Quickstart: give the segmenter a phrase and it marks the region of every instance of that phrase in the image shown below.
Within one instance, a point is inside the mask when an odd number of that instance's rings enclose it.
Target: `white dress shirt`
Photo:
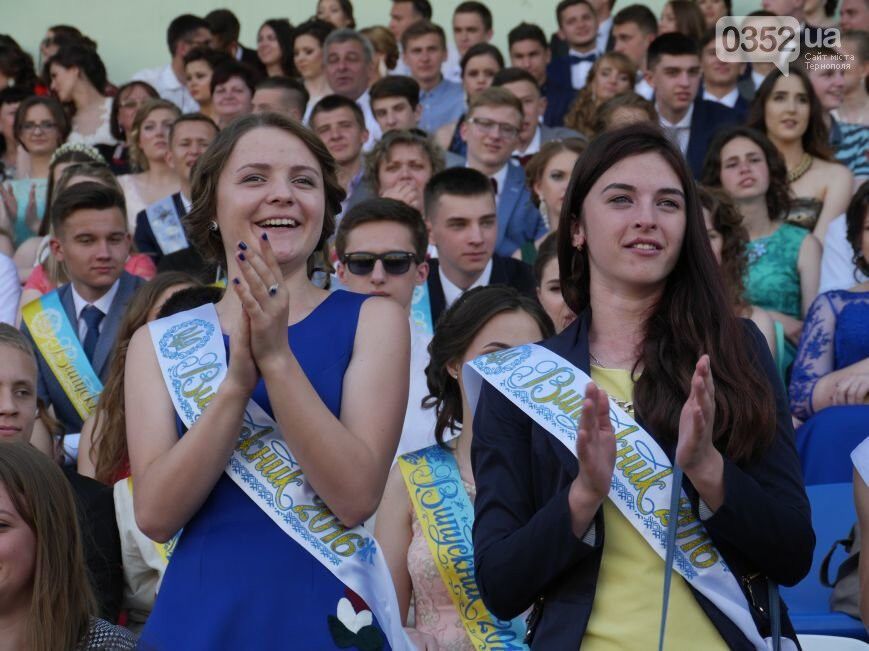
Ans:
[[[422,400],[429,394],[425,372],[430,359],[428,348],[432,336],[423,332],[410,319],[411,336],[410,379],[408,401],[401,436],[395,458],[396,460],[400,455],[419,450],[435,444],[434,430],[436,421],[436,416],[433,408],[424,409],[421,405]]]
[[[539,124],[538,124],[533,137],[524,151],[514,150],[512,156],[517,157],[536,154],[540,151],[541,141],[541,129]],[[500,190],[500,180],[499,182],[499,192]]]
[[[679,147],[684,156],[687,151],[690,138],[690,131],[694,105],[692,103],[683,118],[677,123],[673,124],[666,120],[660,112],[660,109],[656,106],[659,113],[660,125]]]
[[[751,76],[754,85],[756,91],[760,86],[766,77],[766,75],[758,72],[752,69]]]
[[[636,83],[634,89],[636,93],[645,99],[651,101],[654,96],[654,89],[648,82],[644,76]]]
[[[132,80],[145,81],[154,87],[163,99],[173,102],[180,108],[182,113],[199,112],[199,105],[192,97],[184,84],[178,80],[170,62],[166,66],[141,70],[132,76]]]
[[[10,257],[0,252],[0,323],[5,323],[15,326],[21,291],[21,286],[16,266]]]
[[[361,96],[356,99],[357,104],[363,112],[366,129],[368,132],[368,138],[362,150],[366,152],[371,150],[382,135],[382,131],[373,114],[370,104],[370,95],[367,89]]]
[[[437,268],[444,294],[446,307],[449,308],[464,292],[477,287],[487,286],[490,282],[492,269],[492,260],[490,259],[480,276],[477,279],[467,290],[463,290],[451,282],[445,275],[442,267]]]
[[[82,315],[83,309],[89,305],[92,305],[101,311],[104,315],[108,315],[111,306],[119,287],[120,280],[116,280],[109,290],[101,297],[92,303],[90,303],[80,296],[73,283],[71,286],[75,312],[77,320],[77,329],[80,340],[83,342],[87,333],[87,324]],[[99,325],[98,329],[101,333],[105,319]]]
[[[820,274],[819,294],[827,291],[848,289],[869,279],[857,269],[852,260],[853,250],[847,239],[846,215],[840,215],[831,221],[825,234]]]
[[[610,17],[599,23],[597,37],[596,47],[598,52],[601,53],[606,52],[606,48],[613,25],[613,16]]]
[[[588,74],[594,63],[590,61],[585,61],[571,65],[571,84],[574,89],[579,90],[585,86]],[[569,55],[583,57],[589,56],[598,52],[598,50],[582,53],[571,48],[568,53]]]
[[[723,97],[719,98],[713,95],[707,90],[704,88],[702,99],[718,103],[726,106],[730,108],[734,108],[739,98],[739,91],[737,87],[733,89]]]

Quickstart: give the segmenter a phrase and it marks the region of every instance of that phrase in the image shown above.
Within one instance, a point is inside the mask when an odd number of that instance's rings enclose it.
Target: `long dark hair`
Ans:
[[[865,275],[869,276],[869,262],[863,254],[862,249],[862,244],[866,218],[869,211],[869,181],[864,181],[852,198],[846,211],[846,237],[852,248],[853,254],[852,260],[856,268]],[[855,281],[857,277],[855,269]]]
[[[769,186],[765,195],[768,213],[768,217],[772,220],[784,218],[790,208],[791,200],[787,178],[787,168],[781,153],[763,132],[744,126],[732,126],[724,129],[717,134],[709,148],[703,163],[702,184],[711,188],[721,188],[721,151],[730,141],[738,137],[743,137],[755,143],[764,152],[769,176]]]
[[[797,76],[801,81],[809,100],[809,118],[806,130],[802,136],[802,143],[804,151],[815,157],[830,161],[834,160],[832,149],[829,143],[829,131],[823,120],[823,109],[807,73],[801,68],[797,66],[792,66],[789,74]],[[759,87],[751,105],[746,125],[768,135],[767,126],[765,120],[765,107],[773,92],[776,82],[784,76],[780,69],[774,69],[766,77]]]
[[[260,32],[264,26],[269,26],[273,31],[281,51],[281,67],[283,75],[289,77],[294,77],[298,75],[295,70],[293,53],[294,45],[294,34],[293,27],[288,19],[282,18],[266,19],[259,28]]]
[[[718,188],[698,187],[698,193],[703,209],[709,212],[713,228],[720,234],[722,241],[720,269],[730,305],[736,309],[736,313],[739,314],[749,306],[744,296],[744,279],[747,269],[747,244],[749,240],[748,232],[742,225],[742,217],[726,193]]]
[[[558,249],[562,291],[567,305],[578,315],[590,306],[590,275],[588,245],[579,250],[571,243],[575,225],[584,219],[583,204],[592,187],[609,168],[626,158],[649,153],[659,154],[679,178],[685,197],[686,229],[678,260],[667,278],[663,293],[644,324],[644,339],[633,375],[642,367],[634,388],[634,402],[637,413],[651,432],[661,439],[675,441],[678,436],[680,413],[690,391],[690,385],[696,364],[702,354],[709,353],[715,385],[715,411],[714,436],[717,444],[734,460],[746,460],[770,444],[775,434],[775,406],[770,385],[745,342],[746,332],[733,313],[708,240],[694,181],[683,156],[668,138],[654,125],[635,125],[603,134],[593,141],[575,166],[561,215]]]
[[[541,330],[542,338],[548,338],[554,334],[554,328],[551,320],[539,304],[510,287],[502,285],[493,285],[471,289],[463,294],[440,318],[429,346],[430,361],[425,371],[429,393],[421,403],[424,408],[434,408],[436,414],[435,437],[438,444],[444,446],[444,432],[448,429],[453,433],[462,425],[463,409],[461,390],[458,380],[449,373],[448,365],[462,360],[473,340],[492,318],[503,312],[524,311],[536,321]]]

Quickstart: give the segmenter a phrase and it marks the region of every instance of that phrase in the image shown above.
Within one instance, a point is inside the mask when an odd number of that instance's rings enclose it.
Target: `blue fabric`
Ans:
[[[329,617],[335,617],[339,600],[349,596],[349,590],[303,548],[293,541],[224,474],[197,514],[187,523],[166,573],[153,610],[141,638],[140,648],[161,650],[266,649],[338,649],[331,635]],[[367,296],[338,290],[333,293],[304,320],[288,329],[288,340],[303,370],[325,405],[336,417],[340,414],[344,374],[350,362],[360,307]],[[269,414],[273,413],[264,383],[260,381],[252,396]]]
[[[93,356],[99,335],[99,326],[105,316],[103,312],[93,305],[87,305],[82,311],[81,316],[84,320],[87,328],[83,344],[84,351],[89,361],[93,359]]]
[[[15,222],[14,238],[16,247],[37,234],[28,227],[26,223],[27,209],[30,199],[31,186],[35,186],[36,214],[41,220],[45,213],[47,186],[47,179],[17,179],[9,182],[17,202],[18,214],[14,216]]]
[[[419,127],[428,133],[433,135],[437,129],[444,125],[455,122],[465,113],[465,97],[462,85],[457,82],[442,79],[440,83],[429,91],[420,91],[419,102],[422,107],[422,112],[419,122]]]
[[[849,482],[853,481],[853,465],[849,455],[869,434],[869,405],[830,406],[820,411],[796,430],[796,443],[803,471],[804,482],[808,486],[822,484]]]

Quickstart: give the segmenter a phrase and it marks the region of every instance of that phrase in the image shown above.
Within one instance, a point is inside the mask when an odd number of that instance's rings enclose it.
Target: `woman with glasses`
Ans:
[[[69,122],[60,104],[54,98],[33,96],[21,102],[15,116],[14,131],[16,140],[28,154],[30,159],[30,175],[26,178],[20,178],[0,186],[0,193],[8,222],[7,226],[13,233],[15,247],[37,233],[45,210],[46,189],[51,159],[58,147],[63,144],[69,133]]]
[[[131,172],[130,149],[132,142],[132,125],[138,109],[149,99],[160,98],[158,93],[149,83],[142,81],[131,81],[121,86],[113,99],[110,117],[110,131],[119,143],[113,147],[102,145],[96,147],[108,163],[113,172],[118,175],[126,174]]]
[[[81,42],[62,47],[49,61],[48,65],[51,81],[51,89],[60,102],[73,105],[72,128],[68,138],[70,142],[94,145],[116,145],[117,141],[110,131],[110,119],[112,107],[112,99],[105,96],[104,92],[108,82],[105,66],[95,50]]]

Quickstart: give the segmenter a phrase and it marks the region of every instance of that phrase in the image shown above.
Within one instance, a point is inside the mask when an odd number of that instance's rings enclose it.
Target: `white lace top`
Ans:
[[[68,143],[81,143],[89,145],[114,145],[118,142],[111,133],[110,128],[110,119],[112,102],[112,98],[106,97],[104,100],[103,110],[99,127],[94,134],[84,135],[78,132],[73,128],[67,140]]]

